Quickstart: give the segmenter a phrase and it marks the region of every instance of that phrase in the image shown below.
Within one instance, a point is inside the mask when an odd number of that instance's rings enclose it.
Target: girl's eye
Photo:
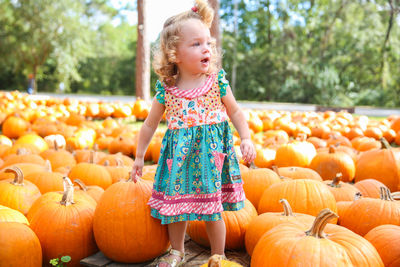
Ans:
[[[199,46],[201,44],[198,42],[196,42],[192,45],[195,46]]]
[[[210,46],[211,46],[211,42],[207,42],[207,45]]]

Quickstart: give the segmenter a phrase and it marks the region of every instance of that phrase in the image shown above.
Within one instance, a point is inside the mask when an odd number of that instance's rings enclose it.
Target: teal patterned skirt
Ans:
[[[152,195],[149,201],[152,216],[161,220],[162,224],[167,224],[175,222],[196,220],[211,221],[221,220],[221,212],[239,210],[244,207],[245,196],[238,161],[234,149],[232,134],[228,121],[209,125],[201,125],[188,128],[174,129],[168,129],[162,141],[159,164],[156,172]]]

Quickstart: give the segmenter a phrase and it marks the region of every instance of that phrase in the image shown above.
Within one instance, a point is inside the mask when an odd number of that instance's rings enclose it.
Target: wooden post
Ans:
[[[147,0],[137,0],[138,21],[137,30],[138,35],[137,44],[136,71],[136,97],[139,98],[139,97],[147,101],[151,100],[150,99],[150,44],[147,37],[146,8]]]

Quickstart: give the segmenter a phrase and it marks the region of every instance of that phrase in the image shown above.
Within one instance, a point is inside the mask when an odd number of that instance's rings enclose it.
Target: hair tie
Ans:
[[[190,9],[194,12],[197,13],[198,12],[198,8],[195,6],[194,6]]]

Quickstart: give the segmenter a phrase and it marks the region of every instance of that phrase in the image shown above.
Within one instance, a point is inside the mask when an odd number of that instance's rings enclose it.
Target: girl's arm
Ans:
[[[236,101],[231,90],[230,86],[227,86],[226,91],[226,95],[222,97],[222,101],[226,108],[227,113],[234,126],[238,132],[241,139],[241,143],[240,147],[244,161],[251,163],[255,158],[256,155],[254,146],[251,140],[251,136],[248,124],[242,111]]]
[[[142,170],[144,163],[144,156],[150,142],[156,130],[165,110],[165,106],[158,102],[156,98],[154,98],[148,115],[140,129],[139,134],[137,147],[136,151],[135,160],[132,170],[131,175],[132,179],[136,182],[137,180],[137,176],[142,177]]]

